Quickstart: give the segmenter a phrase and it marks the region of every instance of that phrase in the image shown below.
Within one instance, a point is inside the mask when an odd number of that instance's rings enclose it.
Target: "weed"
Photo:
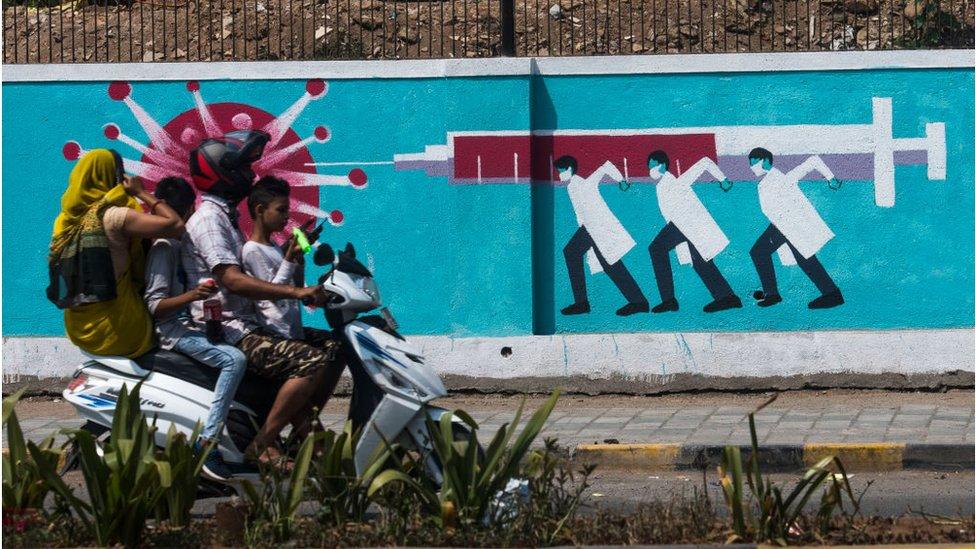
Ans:
[[[2,422],[7,432],[6,440],[8,448],[2,458],[2,502],[5,527],[9,516],[23,514],[42,510],[44,502],[51,489],[42,476],[39,467],[46,463],[58,463],[62,453],[53,449],[53,436],[47,438],[37,446],[37,457],[31,456],[15,411],[15,406],[22,394],[22,390],[2,400]],[[22,519],[13,519],[17,522]]]
[[[168,431],[165,447],[158,454],[160,460],[169,463],[172,481],[169,487],[164,490],[164,494],[155,510],[156,521],[167,520],[170,527],[184,527],[189,525],[190,513],[196,499],[201,471],[207,455],[215,445],[215,440],[197,451],[195,447],[202,426],[198,423],[189,439],[172,425]]]
[[[315,436],[309,436],[301,444],[291,472],[287,473],[275,464],[261,464],[261,485],[259,489],[246,479],[243,483],[244,491],[250,507],[250,512],[245,531],[245,543],[249,546],[257,544],[269,536],[275,541],[285,541],[291,537],[293,523],[304,493],[314,448]]]
[[[91,503],[78,498],[59,475],[57,460],[48,459],[43,449],[29,441],[28,446],[32,456],[40,465],[39,469],[46,483],[66,505],[72,509],[84,527],[100,546],[122,543],[128,546],[137,546],[142,536],[146,522],[172,482],[170,463],[156,458],[154,440],[155,426],[148,423],[140,408],[140,383],[135,386],[130,394],[127,387],[123,386],[116,405],[110,439],[105,445],[101,454],[91,433],[82,429],[71,431],[72,441],[78,444],[80,467]]]
[[[751,440],[751,452],[744,468],[739,447],[727,446],[724,450],[722,463],[718,470],[724,497],[732,519],[733,538],[786,545],[791,538],[797,538],[803,532],[798,521],[807,503],[819,490],[823,489],[817,513],[817,519],[822,533],[827,530],[836,511],[848,515],[843,501],[846,496],[854,513],[858,512],[860,497],[854,496],[841,460],[832,456],[823,459],[805,472],[794,488],[784,497],[783,490],[762,474],[759,461],[759,452],[754,415],[775,400],[775,396],[748,415]],[[746,495],[744,487],[747,483],[752,499]],[[834,473],[831,466],[839,472]]]

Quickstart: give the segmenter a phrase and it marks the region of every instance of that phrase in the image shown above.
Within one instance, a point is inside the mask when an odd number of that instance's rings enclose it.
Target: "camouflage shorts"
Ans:
[[[247,334],[236,345],[246,356],[248,369],[260,376],[279,381],[310,376],[333,363],[339,344],[327,331],[310,328],[304,328],[304,340],[291,340],[282,338],[262,330],[255,331]]]

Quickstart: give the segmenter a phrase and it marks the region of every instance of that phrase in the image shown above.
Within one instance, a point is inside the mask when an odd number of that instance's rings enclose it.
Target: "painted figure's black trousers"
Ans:
[[[608,264],[585,227],[581,226],[574,234],[566,245],[563,251],[575,303],[588,302],[585,273],[585,255],[588,250],[592,249],[604,271],[629,303],[646,303],[646,299],[633,277],[620,259],[612,265]]]
[[[767,295],[779,295],[772,255],[776,250],[784,244],[788,245],[800,267],[820,291],[824,295],[838,290],[836,285],[814,254],[805,259],[788,239],[771,223],[754,244],[750,251],[750,255],[757,271],[763,288],[763,293]]]
[[[714,299],[721,299],[734,293],[727,281],[717,268],[712,260],[705,261],[696,248],[672,222],[668,222],[651,243],[649,247],[650,256],[662,302],[674,299],[675,295],[672,268],[669,255],[670,251],[683,242],[687,242],[691,255],[693,268],[703,282]]]

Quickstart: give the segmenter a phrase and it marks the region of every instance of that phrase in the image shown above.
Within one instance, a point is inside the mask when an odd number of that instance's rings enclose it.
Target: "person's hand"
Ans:
[[[216,284],[212,284],[208,282],[203,282],[186,293],[192,297],[192,301],[197,301],[204,300],[212,296],[216,293],[218,288]]]
[[[304,304],[306,305],[319,306],[324,306],[327,302],[327,296],[323,288],[318,285],[300,288],[296,288],[296,298]]]
[[[290,236],[284,244],[285,252],[284,259],[291,263],[295,263],[300,265],[304,265],[304,253],[298,243],[294,236]]]
[[[733,182],[727,178],[726,178],[719,182],[719,184],[721,189],[725,192],[726,192],[730,191],[733,187]]]
[[[134,197],[137,197],[146,193],[142,178],[138,176],[134,176],[124,175],[123,186],[127,194]]]
[[[835,178],[831,178],[828,182],[828,187],[832,190],[837,190],[841,188],[843,184],[843,182],[834,177]]]

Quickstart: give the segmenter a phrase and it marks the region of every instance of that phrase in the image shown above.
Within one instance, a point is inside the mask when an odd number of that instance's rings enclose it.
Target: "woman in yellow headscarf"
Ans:
[[[144,259],[142,238],[180,237],[184,232],[182,219],[173,209],[144,190],[141,178],[124,176],[120,157],[111,150],[97,149],[83,155],[70,174],[68,188],[62,197],[60,214],[55,222],[49,258],[51,277],[48,298],[64,309],[65,327],[70,340],[81,349],[92,354],[135,358],[154,348],[152,321],[142,298]],[[136,199],[144,203],[149,212],[144,214]]]

